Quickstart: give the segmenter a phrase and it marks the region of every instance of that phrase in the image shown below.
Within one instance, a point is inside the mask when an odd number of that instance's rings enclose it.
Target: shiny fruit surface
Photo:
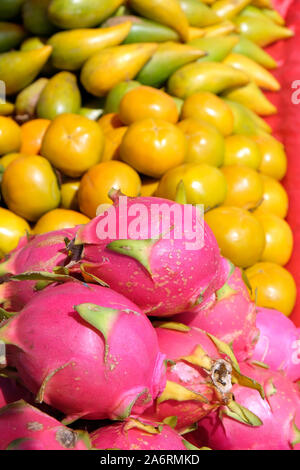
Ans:
[[[141,181],[137,172],[127,164],[117,161],[110,161],[106,162],[103,162],[91,168],[82,178],[78,194],[79,205],[81,212],[91,218],[95,217],[97,208],[100,204],[112,204],[112,200],[109,198],[108,194],[111,189],[119,189],[125,195],[131,197],[135,197],[139,195],[141,188]]]
[[[261,258],[265,244],[265,237],[263,228],[259,221],[250,213],[246,210],[241,208],[224,206],[211,210],[205,214],[205,219],[212,230],[217,240],[223,256],[227,258],[237,266],[242,268],[246,268],[258,262]]]
[[[289,316],[294,307],[296,298],[296,284],[291,274],[284,268],[275,263],[265,262],[259,262],[246,270],[246,274],[250,283],[252,290],[251,298],[256,301],[258,306],[279,310],[287,316]]]

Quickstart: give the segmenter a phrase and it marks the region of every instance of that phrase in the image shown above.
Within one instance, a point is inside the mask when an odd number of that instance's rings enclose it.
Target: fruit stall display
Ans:
[[[243,450],[300,450],[300,319],[296,304],[296,286],[299,282],[297,208],[297,140],[295,129],[297,107],[291,100],[291,86],[286,79],[296,80],[296,46],[300,21],[293,1],[246,0],[0,0],[0,161],[1,183],[0,231],[0,450],[112,449],[129,450],[184,450],[188,449]],[[152,227],[152,207],[158,205],[170,215],[167,222],[162,214]],[[202,246],[188,246],[196,231],[203,241]],[[200,225],[197,204],[204,206],[204,219]],[[189,209],[191,224],[187,229],[184,214]],[[99,226],[106,230],[106,238],[99,236]],[[130,234],[134,222],[139,238]],[[140,207],[138,224],[132,219]]]

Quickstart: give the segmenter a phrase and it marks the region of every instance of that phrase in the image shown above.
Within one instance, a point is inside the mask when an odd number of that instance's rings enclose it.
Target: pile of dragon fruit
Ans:
[[[117,194],[111,207],[83,226],[23,238],[16,249],[1,264],[0,346],[2,350],[0,376],[0,450],[86,450],[90,449],[161,450],[209,449],[218,450],[285,450],[300,449],[300,331],[283,313],[257,307],[251,300],[245,277],[241,270],[222,257],[213,233],[204,221],[201,226],[204,242],[201,248],[190,249],[191,233],[183,229],[180,237],[162,237],[164,218],[157,219],[157,236],[150,238],[143,231],[147,223],[141,224],[140,238],[123,238],[119,235],[130,222],[135,203],[143,204],[145,210],[141,216],[146,220],[153,202],[174,207],[174,202],[151,197],[128,198],[126,217],[116,219],[115,234],[99,238],[99,223],[111,211],[118,215],[121,197]],[[197,208],[193,206],[191,228],[195,227],[199,216]],[[170,231],[174,230],[174,220],[170,218]]]

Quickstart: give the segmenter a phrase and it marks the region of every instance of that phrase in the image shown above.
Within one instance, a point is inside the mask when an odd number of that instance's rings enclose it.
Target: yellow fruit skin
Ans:
[[[181,113],[181,119],[194,118],[203,120],[213,125],[225,136],[231,135],[233,131],[234,123],[233,113],[227,104],[217,96],[212,93],[206,92],[200,92],[192,95],[186,99],[183,105]]]
[[[294,307],[296,299],[296,284],[291,274],[284,268],[276,263],[264,262],[259,262],[246,270],[246,274],[249,280],[252,290],[251,299],[256,301],[258,306],[279,310],[287,316],[290,315]]]
[[[52,231],[59,230],[66,228],[70,228],[87,223],[91,220],[89,218],[79,212],[74,211],[61,208],[59,208],[48,212],[41,217],[36,224],[33,230],[33,234],[41,234]]]
[[[136,44],[125,45],[108,48],[94,55],[84,63],[81,73],[81,82],[87,91],[92,94],[99,97],[104,96],[119,83],[123,81],[133,79],[156,50],[159,44],[154,43],[140,43]]]
[[[24,154],[20,153],[10,153],[0,158],[0,164],[5,170],[7,168],[9,164],[18,158],[25,156]]]
[[[144,197],[147,197],[154,196],[159,184],[159,180],[154,179],[150,178],[143,178],[142,183],[142,185],[140,195]]]
[[[31,232],[30,226],[27,221],[10,211],[4,208],[0,208],[0,256],[2,257],[8,253],[15,248],[18,244],[20,238]]]
[[[61,185],[61,207],[65,209],[76,210],[78,210],[79,206],[78,205],[78,192],[80,184],[80,180],[72,180],[66,182]]]
[[[223,63],[247,74],[251,80],[255,82],[258,86],[263,88],[267,90],[276,91],[280,90],[280,84],[271,73],[251,59],[241,54],[235,53],[231,53],[224,59]]]
[[[268,212],[278,216],[284,219],[287,216],[289,203],[287,193],[282,184],[273,178],[265,175],[261,174],[261,176],[264,186],[263,198],[262,202],[257,211],[263,210],[264,212]]]
[[[56,176],[50,164],[44,157],[36,156],[27,156],[21,157],[10,163],[4,173],[1,186],[3,197],[9,209],[29,221],[35,221],[40,218],[43,214],[57,207],[60,202],[60,192]]]
[[[6,93],[9,95],[14,94],[21,90],[33,82],[50,56],[52,50],[52,46],[45,46],[39,49],[27,51],[11,51],[0,55],[0,80],[4,81],[6,85]]]
[[[176,126],[166,121],[159,119],[145,119],[131,124],[128,128],[123,138],[120,149],[120,155],[122,160],[139,172],[148,176],[155,178],[160,178],[166,171],[183,163],[187,149],[186,139],[182,131]]]
[[[260,89],[255,82],[250,82],[249,84],[242,87],[227,91],[222,96],[231,100],[236,101],[247,107],[255,113],[262,116],[267,116],[272,115],[277,113],[277,109],[266,97]]]
[[[287,158],[284,147],[280,142],[273,137],[268,135],[262,135],[260,136],[256,136],[250,137],[257,143],[262,156],[262,160],[259,169],[260,172],[277,180],[282,180],[286,173],[287,169]]]
[[[54,119],[47,130],[42,143],[41,155],[48,159],[52,165],[68,176],[75,178],[81,175],[90,168],[100,162],[103,154],[104,144],[104,135],[99,125],[85,117],[75,114],[62,114]]]
[[[18,152],[21,146],[21,130],[19,126],[12,119],[8,117],[0,116],[0,155],[3,155],[14,152]]]
[[[217,128],[206,122],[201,120],[189,118],[183,120],[178,124],[178,128],[182,130],[187,140],[187,151],[185,159],[185,163],[206,163],[210,165],[218,167],[222,165],[224,159],[225,147],[224,138]]]
[[[178,32],[184,42],[189,39],[189,23],[177,0],[164,0],[163,2],[160,0],[130,0],[129,5],[131,8],[142,16],[158,22],[170,27]]]
[[[249,77],[245,72],[241,71],[222,63],[214,62],[197,62],[186,65],[175,72],[170,78],[168,82],[168,90],[170,94],[180,98],[185,99],[195,93],[202,91],[208,91],[217,94],[222,92],[228,88],[245,85],[249,82]]]
[[[112,160],[118,160],[120,156],[120,146],[122,142],[124,136],[128,128],[124,126],[114,129],[113,129],[105,135],[105,143],[104,150],[102,158],[102,162],[104,162]]]
[[[187,202],[189,204],[204,204],[204,211],[221,204],[225,200],[227,188],[225,177],[219,169],[206,164],[184,164],[168,171],[162,178],[155,194],[156,196],[172,200],[176,200],[177,189],[180,182],[183,182],[185,190]]]
[[[53,48],[53,52],[51,58],[53,65],[57,68],[71,71],[80,69],[86,60],[94,54],[107,47],[115,46],[121,43],[127,36],[131,28],[131,23],[128,21],[108,28],[86,29],[77,29],[69,31],[63,31],[56,34],[51,37],[48,42]]]
[[[258,169],[261,163],[262,157],[259,150],[258,146],[252,139],[247,136],[237,134],[227,137],[225,140],[225,149],[224,166],[235,165],[242,165],[247,166],[256,170]]]
[[[131,90],[125,94],[120,103],[119,110],[119,116],[121,120],[125,125],[129,125],[139,120],[149,118],[156,118],[165,120],[174,124],[178,122],[179,114],[174,99],[164,92],[148,86],[141,86]]]
[[[205,214],[205,219],[212,230],[217,240],[223,256],[227,258],[238,267],[246,268],[258,262],[261,258],[265,243],[265,239],[263,227],[260,223],[251,213],[244,209],[235,207],[227,207],[223,206],[212,210]]]
[[[220,18],[229,20],[233,18],[244,8],[252,1],[250,0],[234,0],[236,1],[228,0],[218,0],[213,3],[212,8],[215,12]]]
[[[257,207],[263,196],[263,183],[258,172],[251,168],[240,165],[225,166],[222,171],[226,179],[228,189],[226,198],[224,202],[224,206],[231,206],[240,207],[248,210]]]
[[[116,161],[109,161],[107,162],[103,162],[90,169],[82,178],[78,194],[78,199],[81,212],[91,218],[96,216],[97,207],[101,204],[112,204],[112,200],[109,198],[108,194],[111,189],[120,189],[123,194],[130,197],[135,197],[140,194],[141,186],[141,181],[139,175],[134,169],[122,162]]]
[[[262,210],[255,213],[254,214],[262,225],[265,233],[265,247],[260,261],[273,262],[283,266],[287,264],[291,256],[293,247],[293,236],[291,228],[285,220],[273,214],[265,213]]]

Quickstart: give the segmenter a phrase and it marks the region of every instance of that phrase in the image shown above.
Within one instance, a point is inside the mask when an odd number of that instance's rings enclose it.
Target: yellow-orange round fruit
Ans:
[[[263,199],[258,209],[258,211],[262,210],[273,214],[283,218],[287,217],[288,208],[289,204],[287,192],[286,191],[280,182],[268,176],[261,174],[262,181],[264,186],[263,195]]]
[[[203,120],[213,125],[225,136],[231,135],[234,127],[234,116],[229,106],[224,101],[214,94],[209,92],[199,92],[192,95],[186,99],[183,105],[181,113],[181,118],[184,119],[191,118]]]
[[[120,156],[123,161],[131,166],[138,172],[154,178],[159,178],[170,169],[175,167],[183,163],[186,153],[187,148],[186,139],[182,131],[175,125],[163,120],[150,118],[135,122],[129,126],[123,138],[120,148]]]
[[[124,124],[129,125],[137,121],[149,118],[160,119],[167,121],[174,124],[178,121],[179,115],[177,107],[173,98],[172,98],[166,93],[160,90],[147,86],[141,86],[131,90],[125,94],[120,103],[119,112],[120,119]]]
[[[219,132],[217,128],[210,124],[202,120],[199,120],[190,118],[182,121],[177,125],[187,138],[187,151],[185,159],[185,162],[190,163],[206,163],[218,167],[223,164],[225,149],[225,144],[223,135]]]
[[[124,125],[121,121],[118,114],[116,113],[109,113],[100,117],[97,121],[104,134],[106,134],[112,130],[116,129],[120,127],[125,126]]]
[[[20,152],[24,154],[32,155],[36,155],[40,153],[42,142],[45,134],[51,122],[50,120],[46,119],[35,119],[24,123],[21,127],[21,141],[22,139],[21,145]]]
[[[19,241],[21,237],[31,232],[30,226],[27,221],[10,211],[4,208],[0,208],[0,256],[2,257],[17,247]]]
[[[250,213],[246,210],[241,208],[222,206],[205,213],[205,219],[212,230],[217,240],[223,256],[227,258],[237,266],[242,268],[246,268],[254,264],[260,260],[265,246],[265,237],[263,228],[259,221]]]
[[[21,130],[19,125],[12,119],[8,117],[0,116],[0,155],[4,155],[10,153],[19,151],[21,146]]]
[[[168,171],[162,178],[156,191],[156,196],[172,200],[176,199],[179,182],[183,182],[186,195],[187,203],[192,204],[203,204],[205,211],[223,203],[226,196],[227,187],[225,177],[219,169],[206,164],[184,164]]]
[[[101,204],[111,204],[112,200],[109,198],[108,194],[111,189],[115,189],[119,190],[125,195],[131,197],[135,197],[140,194],[141,186],[141,181],[137,172],[127,164],[117,161],[109,161],[107,162],[103,162],[90,169],[82,178],[78,194],[78,198],[80,210],[90,218],[95,217],[97,208]]]
[[[256,301],[258,306],[279,310],[287,316],[290,315],[294,307],[296,299],[296,285],[293,276],[284,268],[276,263],[266,262],[259,262],[246,270],[246,274],[250,283],[252,289],[251,298]]]
[[[265,247],[261,257],[261,261],[273,262],[283,266],[288,262],[291,256],[293,247],[293,234],[291,229],[287,222],[281,218],[273,214],[261,211],[254,213],[254,214],[262,225],[265,233]]]
[[[57,208],[45,214],[39,219],[34,227],[33,232],[35,234],[41,234],[46,233],[50,231],[60,230],[66,228],[71,228],[80,225],[88,223],[90,219],[84,215],[79,212],[74,211],[61,208]]]
[[[70,180],[62,184],[60,189],[61,191],[61,202],[60,206],[65,209],[76,210],[79,208],[78,203],[78,192],[80,184],[80,180]]]
[[[249,209],[256,207],[263,197],[263,183],[259,173],[251,168],[240,165],[233,165],[231,166],[223,167],[222,172],[226,178],[227,186],[227,194],[223,204],[226,206],[234,206]]]
[[[25,156],[18,158],[9,164],[3,175],[1,187],[4,200],[10,210],[29,221],[36,221],[45,213],[59,206],[61,196],[56,175],[48,160],[43,157],[35,155],[36,156]]]
[[[73,178],[80,176],[93,166],[101,161],[104,148],[104,135],[99,125],[95,122],[83,116],[69,113],[58,115],[51,123],[47,130],[42,143],[41,155],[48,159],[54,167],[60,170],[64,174]]]
[[[154,196],[158,187],[159,183],[159,180],[151,178],[143,178],[142,181],[141,193],[140,194],[141,196],[146,197]]]
[[[281,180],[285,176],[287,168],[287,159],[284,147],[281,142],[280,142],[270,135],[265,135],[261,136],[252,136],[253,140],[258,144],[259,149],[262,156],[262,160],[259,169],[260,172],[277,180]]]
[[[225,149],[224,166],[235,165],[243,165],[251,168],[257,170],[261,164],[262,158],[258,145],[249,137],[244,135],[240,135],[236,134],[228,137],[225,140]]]
[[[0,165],[5,169],[7,168],[9,164],[18,158],[25,156],[27,156],[26,155],[19,153],[10,153],[5,155],[0,158]]]
[[[106,133],[105,136],[105,140],[104,151],[102,157],[102,162],[119,159],[120,155],[120,146],[122,142],[124,136],[128,128],[124,126],[111,130],[112,131]]]

